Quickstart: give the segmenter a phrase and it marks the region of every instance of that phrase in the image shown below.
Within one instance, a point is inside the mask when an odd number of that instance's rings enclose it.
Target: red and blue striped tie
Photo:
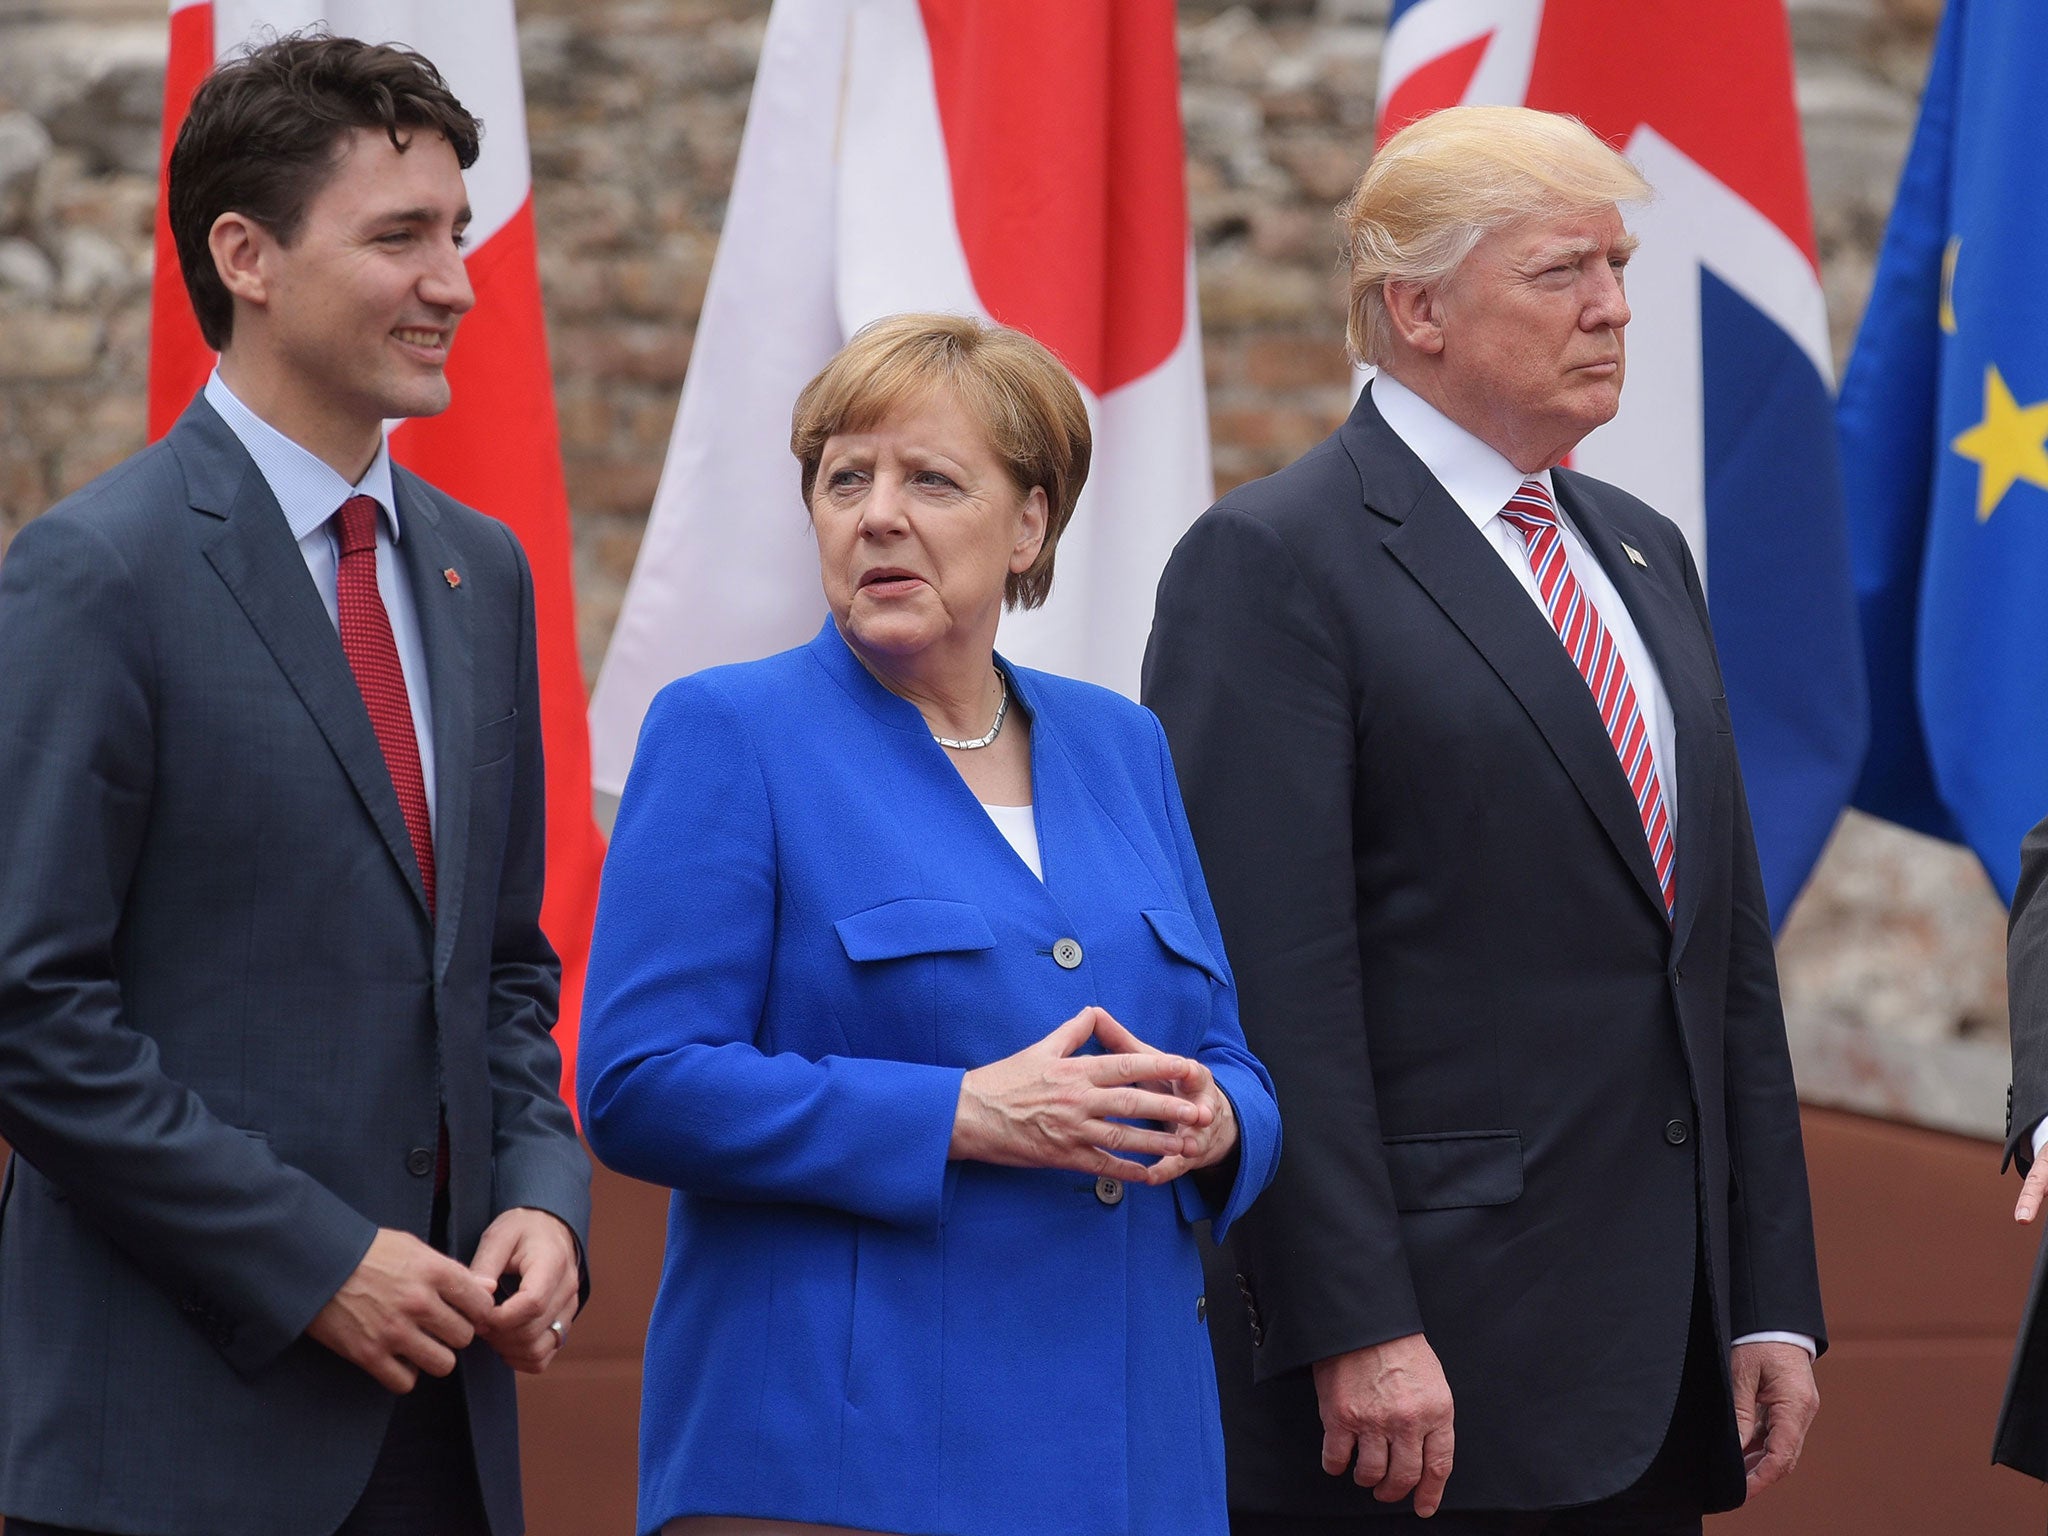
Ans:
[[[1503,519],[1519,533],[1548,617],[1591,692],[1635,799],[1669,919],[1675,905],[1675,848],[1665,801],[1637,696],[1613,638],[1571,571],[1556,508],[1542,481],[1528,477],[1502,510]]]

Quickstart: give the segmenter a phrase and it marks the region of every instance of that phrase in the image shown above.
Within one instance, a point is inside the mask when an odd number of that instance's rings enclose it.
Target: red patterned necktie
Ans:
[[[1675,850],[1664,797],[1637,697],[1613,638],[1571,571],[1555,506],[1542,481],[1528,477],[1509,501],[1501,514],[1521,538],[1549,620],[1588,685],[1634,795],[1669,919],[1675,905]]]
[[[341,548],[337,579],[337,606],[342,647],[357,682],[394,786],[416,857],[428,910],[431,915],[435,900],[435,863],[424,777],[405,680],[389,619],[377,586],[375,536],[378,503],[361,495],[348,498],[335,516]]]

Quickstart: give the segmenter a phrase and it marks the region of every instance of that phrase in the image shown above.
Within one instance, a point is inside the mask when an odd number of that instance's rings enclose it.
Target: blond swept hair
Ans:
[[[1383,290],[1389,281],[1431,282],[1452,274],[1485,235],[1530,217],[1579,216],[1650,199],[1654,191],[1636,168],[1574,117],[1511,106],[1457,106],[1434,112],[1403,127],[1375,154],[1350,197],[1338,209],[1349,276],[1347,348],[1354,362],[1374,365],[1389,361],[1394,337]]]
[[[956,314],[908,313],[878,319],[861,328],[800,394],[792,414],[791,449],[801,466],[803,499],[809,508],[824,446],[837,433],[869,431],[895,411],[941,396],[958,404],[982,429],[1021,495],[1042,487],[1048,503],[1045,538],[1033,565],[1005,580],[1005,607],[1030,609],[1042,604],[1050,592],[1057,543],[1070,520],[1089,471],[1093,438],[1086,409],[1074,380],[1049,349],[1021,331]]]

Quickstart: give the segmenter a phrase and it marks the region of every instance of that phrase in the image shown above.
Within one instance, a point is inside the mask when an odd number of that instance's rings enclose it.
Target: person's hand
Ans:
[[[2044,1196],[2048,1196],[2048,1157],[2036,1157],[2032,1162],[2019,1195],[2014,1214],[2017,1223],[2030,1224],[2043,1209]]]
[[[465,1267],[406,1232],[380,1228],[360,1264],[307,1327],[307,1335],[371,1375],[388,1390],[399,1395],[411,1392],[421,1371],[442,1378],[454,1371],[456,1352],[468,1345],[492,1310],[492,1288]]]
[[[1737,1344],[1731,1351],[1730,1363],[1736,1420],[1747,1473],[1747,1497],[1753,1497],[1793,1471],[1820,1403],[1810,1355],[1800,1345],[1772,1341]]]
[[[517,1290],[479,1322],[477,1332],[516,1370],[536,1374],[545,1370],[566,1342],[568,1327],[577,1312],[580,1275],[575,1238],[567,1225],[549,1212],[516,1207],[500,1214],[483,1233],[469,1270],[494,1296],[503,1276],[517,1276]]]
[[[1077,1056],[1073,1053],[1116,1023],[1106,1011],[1091,1005],[1025,1050],[964,1074],[948,1156],[1006,1166],[1059,1168],[1153,1185],[1173,1176],[1114,1154],[1131,1153],[1167,1158],[1184,1156],[1193,1149],[1181,1127],[1205,1127],[1214,1117],[1213,1109],[1160,1088],[1183,1083],[1202,1068],[1187,1058],[1143,1050],[1133,1053]],[[1125,1121],[1155,1121],[1170,1128],[1161,1130]]]
[[[1312,1369],[1324,1431],[1321,1458],[1323,1471],[1337,1477],[1350,1470],[1354,1481],[1383,1502],[1395,1502],[1413,1491],[1415,1514],[1426,1518],[1437,1511],[1454,1461],[1453,1398],[1439,1361],[1421,1333],[1314,1362]]]
[[[1211,1117],[1206,1123],[1191,1124],[1180,1133],[1189,1150],[1162,1158],[1151,1172],[1158,1183],[1218,1163],[1228,1156],[1239,1138],[1233,1107],[1206,1065],[1194,1060],[1191,1073],[1179,1081],[1145,1082],[1136,1085],[1144,1090],[1168,1093],[1209,1110]],[[1132,1055],[1161,1054],[1104,1012],[1094,1033],[1108,1051]]]

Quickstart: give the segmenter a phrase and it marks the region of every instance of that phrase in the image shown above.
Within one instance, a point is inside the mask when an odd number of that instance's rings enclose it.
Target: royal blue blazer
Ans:
[[[578,1077],[585,1132],[607,1165],[676,1190],[643,1374],[639,1530],[691,1513],[767,1517],[930,1536],[1224,1534],[1224,1462],[1194,1222],[1211,1218],[1219,1236],[1271,1179],[1281,1138],[1270,1078],[1244,1045],[1231,978],[1159,725],[1148,711],[1105,689],[1005,664],[1016,702],[1031,716],[1034,801],[1045,881],[1035,878],[978,804],[912,705],[879,686],[829,622],[807,647],[672,683],[649,711],[614,831],[588,972]],[[963,1072],[1024,1049],[1089,1004],[1101,1005],[1153,1046],[1202,1059],[1236,1108],[1241,1150],[1228,1200],[1213,1210],[1188,1177],[1158,1188],[947,1159]]]

